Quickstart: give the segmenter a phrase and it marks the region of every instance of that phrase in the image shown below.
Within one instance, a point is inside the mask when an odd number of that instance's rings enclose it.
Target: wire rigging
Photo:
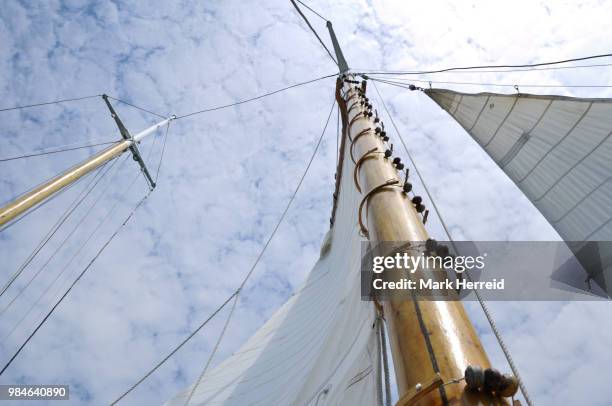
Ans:
[[[497,73],[529,72],[537,71],[561,70],[587,68],[602,67],[607,67],[612,66],[612,63],[606,63],[602,64],[591,64],[583,65],[561,66],[540,67],[509,69],[487,70],[474,70],[454,71],[453,74],[464,74]],[[368,70],[354,69],[358,72],[368,74],[378,74],[391,75],[396,74],[400,75],[404,74],[417,75],[426,75],[426,73],[414,73],[410,71],[384,71]]]
[[[300,0],[295,0],[299,3],[305,7],[320,18],[324,21],[327,22],[328,20],[319,13],[309,6],[302,1]]]
[[[336,170],[337,170],[339,159],[339,153],[340,153],[339,149],[340,129],[340,110],[338,106],[337,108],[337,114],[336,133]]]
[[[494,83],[472,82],[437,81],[432,80],[412,79],[408,81],[405,81],[401,79],[395,80],[384,79],[368,76],[371,79],[383,83],[400,87],[409,88],[410,83],[413,82],[435,84],[471,85],[484,86],[488,86],[517,88],[612,88],[612,85],[578,85],[560,84],[556,85],[538,84],[508,84]]]
[[[386,105],[382,96],[375,83],[373,81],[373,85],[377,93],[385,111],[391,122],[418,177],[432,205],[449,241],[453,247],[454,251],[458,254],[458,250],[447,225],[442,216],[440,211],[421,174],[397,126]],[[528,405],[533,406],[524,383],[507,347],[485,302],[482,298],[477,289],[474,292],[478,301],[504,354],[513,373],[517,379],[522,393]],[[472,281],[469,271],[464,272],[468,279]]]
[[[63,268],[47,286],[44,291],[40,294],[36,300],[23,315],[4,338],[4,340],[14,333],[24,320],[26,320],[34,309],[57,282],[62,275],[69,269],[71,265],[98,231],[110,217],[114,211],[119,201],[121,201],[127,192],[134,183],[138,176],[136,176],[129,187],[121,194],[118,199],[87,237],[82,242]],[[39,270],[37,274],[41,272],[50,262],[59,250],[86,220],[89,215],[101,200],[112,185],[112,181],[107,184],[94,201],[88,208],[85,213],[69,234],[64,239],[58,248]],[[115,170],[112,179],[116,177],[118,172],[123,166],[130,156],[126,154],[122,162]],[[61,291],[58,289],[52,296],[53,298]]]
[[[64,99],[60,99],[52,101],[33,104],[27,105],[17,106],[5,108],[0,109],[0,112],[17,110],[47,105],[58,104],[67,102],[78,101],[99,97],[102,95],[97,94],[95,95],[85,96],[81,97]]]
[[[219,347],[227,329],[229,325],[232,316],[235,310],[239,298],[240,288],[235,293],[230,310],[217,340],[207,360],[204,368],[190,391],[188,396],[185,402],[185,406],[188,406],[193,396],[205,375]]]
[[[57,149],[45,150],[39,152],[35,152],[23,155],[8,157],[4,158],[0,158],[0,162],[5,162],[20,159],[40,156],[53,154],[82,149],[105,145],[113,144],[119,142],[115,140],[116,141],[109,141],[97,143],[76,146],[74,147],[61,147]]]
[[[41,240],[34,250],[29,255],[5,284],[0,292],[0,297],[2,297],[5,293],[26,268],[47,244],[59,230],[62,226],[83,201],[91,192],[106,173],[102,171],[102,167],[100,167],[95,175],[87,186],[82,190],[59,218],[49,231]],[[25,288],[25,286],[10,303],[0,311],[1,316],[12,304],[17,297],[22,293]],[[29,286],[31,279],[26,286]],[[98,177],[102,172],[102,176],[98,178]],[[90,187],[93,182],[93,185],[90,189]]]
[[[218,309],[201,324],[184,340],[140,379],[125,392],[110,404],[114,405],[120,401],[153,373],[193,337],[225,306],[234,298],[235,301],[229,313],[222,331],[213,350],[209,356],[206,366],[200,376],[189,396],[190,398],[206,372],[207,368],[214,356],[219,344],[222,340],[226,329],[232,316],[240,293],[256,268],[277,232],[302,185],[305,178],[308,173],[323,139],[332,115],[335,105],[335,97],[324,127],[312,154],[302,175],[285,208],[270,235],[240,285]]]
[[[145,108],[136,105],[120,99],[107,95],[108,98],[116,101],[120,103],[125,104],[132,107],[142,111],[156,116],[163,119],[167,118],[167,116],[162,115]]]
[[[285,91],[293,88],[308,84],[322,80],[328,78],[338,76],[334,73],[332,74],[326,75],[318,78],[303,82],[295,84],[279,89],[257,96],[251,98],[228,104],[204,109],[190,113],[179,116],[177,116],[175,120],[177,120],[196,115],[223,109],[235,106],[253,101]]]
[[[121,401],[121,400],[135,389],[139,385],[144,381],[160,367],[177,352],[192,338],[210,321],[239,293],[235,291],[205,320],[177,346],[165,357],[160,361],[149,371],[140,379],[134,384],[125,392],[110,404],[114,405]]]
[[[28,317],[45,296],[61,277],[99,229],[110,216],[118,203],[115,203],[109,210],[103,219],[99,223],[85,240],[81,244],[63,268],[47,286],[43,292],[41,292],[37,299],[14,325],[10,331],[3,337],[3,341],[10,337]],[[40,268],[35,275],[31,278],[26,287],[34,280],[51,261],[67,241],[89,216],[93,209],[101,199],[112,184],[110,181],[86,211],[79,221],[72,230],[63,240],[60,245]],[[3,311],[7,309],[17,298],[16,296]],[[121,167],[126,160],[125,159],[119,167]],[[119,169],[116,169],[114,177]],[[122,199],[125,194],[125,191],[121,197]]]
[[[207,360],[206,365],[192,389],[188,398],[186,405],[188,404],[200,383],[204,377],[207,370],[224,336],[237,304],[240,293],[256,268],[283,221],[293,202],[309,170],[328,127],[336,103],[335,97],[323,129],[305,170],[304,171],[290,199],[287,204],[276,225],[252,266],[239,287],[231,309],[228,315],[224,326],[212,351]]]
[[[113,404],[121,400],[154,372],[194,336],[232,300],[233,302],[222,330],[201,374],[189,394],[187,404],[191,401],[192,397],[203,379],[223,339],[240,297],[240,293],[256,268],[287,214],[309,170],[323,139],[333,113],[334,103],[309,162],[291,197],[272,232],[239,287],[195,330],[151,370],[116,400]],[[600,64],[573,66],[553,66],[567,63],[602,58],[612,57],[611,53],[556,61],[517,65],[487,65],[445,68],[436,70],[392,72],[376,71],[368,73],[374,75],[416,75],[435,74],[447,72],[466,73],[494,73],[612,66],[612,64]],[[120,225],[99,249],[95,255],[41,321],[0,372],[1,376],[64,299],[151,194],[150,190],[136,205]],[[386,112],[414,168],[451,243],[456,248],[449,229],[444,221],[436,204],[375,83],[378,82],[407,89],[409,84],[400,78],[388,78],[370,77]],[[53,236],[110,169],[106,170],[90,189],[86,186],[87,193],[79,201],[79,195],[68,209],[48,234],[25,262],[22,268],[0,292],[1,297],[20,274]],[[518,380],[524,396],[528,404],[532,404],[508,350],[485,303],[478,292],[474,292],[506,357],[511,368]],[[286,90],[336,76],[332,74],[286,87],[271,92],[233,103],[192,112],[175,118],[180,119],[200,114],[232,107],[267,97]],[[612,85],[559,85],[511,84],[445,81],[435,81],[441,84],[536,88],[612,88]],[[0,162],[52,154],[110,144],[118,141],[111,141],[101,143],[75,146],[4,158],[0,158]],[[291,0],[294,6],[336,65],[339,64],[298,6],[296,1],[325,21],[324,17],[300,0]],[[102,95],[87,96],[0,109],[1,112],[89,99]],[[110,96],[108,98],[161,118],[166,116]],[[167,124],[156,174],[157,181],[163,159],[170,123]],[[433,80],[415,79],[410,82],[433,83]],[[339,118],[337,124],[337,144],[339,133]],[[102,172],[100,168],[91,182]],[[507,69],[505,70],[481,70],[483,69]]]
[[[112,183],[110,181],[89,207],[85,209],[85,213],[78,221],[69,233],[64,237],[59,245],[55,248],[53,252],[39,268],[36,272],[20,290],[14,298],[0,311],[0,315],[4,314],[42,272],[55,257],[72,236],[84,222],[95,207],[100,201]],[[113,168],[119,160],[115,159],[104,171],[97,172],[101,175],[93,184],[87,191],[84,196],[80,197],[77,204],[70,209],[69,216],[84,201]],[[72,262],[72,259],[41,295],[28,311],[26,315],[38,304],[41,299],[55,283],[64,271]],[[7,337],[18,327],[23,320],[23,317],[15,325]],[[44,242],[45,245],[49,240],[57,232],[57,228]],[[28,258],[23,267],[27,266],[32,259]],[[119,168],[124,164],[127,159],[127,154],[122,163]],[[82,244],[87,244],[88,239]],[[34,255],[38,254],[37,250]],[[76,253],[72,258],[76,257]]]
[[[102,175],[80,200],[72,208],[68,207],[67,211],[60,218],[56,224],[52,227],[50,231],[22,264],[0,291],[0,297],[2,297],[5,293],[26,268],[56,233],[63,224],[67,221],[70,216],[95,187],[104,176],[114,165],[114,163],[104,171]],[[100,172],[99,170],[93,180],[95,180]],[[5,307],[0,313],[1,315],[6,309]],[[79,199],[80,194],[75,200],[75,201]],[[107,164],[105,163],[100,168],[100,169]]]
[[[155,179],[155,183],[157,184],[161,167],[161,166],[163,159],[167,141],[168,137],[168,134],[171,122],[168,122],[165,133],[162,148],[160,155],[160,158],[157,167]]]
[[[572,62],[602,58],[612,57],[612,53],[605,54],[602,54],[562,60],[545,62],[532,64],[515,64],[493,65],[465,66],[467,67],[452,67],[433,70],[410,71],[404,72],[370,72],[373,74],[395,74],[410,75],[429,74],[456,71],[465,71],[481,69],[513,68],[530,68],[555,65]]]
[[[137,204],[125,219],[113,233],[99,249],[95,255],[79,274],[76,279],[72,282],[68,288],[47,313],[13,355],[0,371],[0,377],[12,363],[30,341],[45,323],[57,308],[72,290],[78,282],[92,266],[97,259],[119,232],[133,216],[138,208],[142,205],[149,196],[152,191],[150,190]],[[113,206],[108,212],[106,217],[101,221],[104,222],[114,210],[121,199],[118,199]],[[124,193],[130,190],[139,176],[139,173],[128,186],[128,187]]]
[[[316,37],[320,43],[327,52],[329,56],[334,62],[339,68],[339,66],[338,61],[336,60],[328,48],[322,40],[314,28],[313,28],[308,19],[302,12],[301,10],[294,0],[290,0],[293,5],[296,9],[302,18],[303,18],[307,25]],[[311,11],[313,11],[312,8]]]

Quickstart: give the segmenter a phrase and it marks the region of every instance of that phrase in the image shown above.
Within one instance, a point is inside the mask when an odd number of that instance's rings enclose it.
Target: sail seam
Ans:
[[[512,113],[519,99],[519,96],[517,95],[510,109],[507,113],[502,121],[497,128],[490,140],[483,145],[483,148],[486,148],[496,137],[502,127],[503,127],[511,113]]]
[[[483,105],[480,111],[473,124],[468,130],[469,131],[471,131],[477,124],[481,116],[489,101],[491,96],[488,96]]]
[[[521,183],[527,179],[533,172],[552,152],[554,150],[568,137],[571,135],[575,128],[579,125],[590,110],[594,102],[590,102],[589,105],[575,123],[568,131],[551,149],[546,152],[524,176],[520,179],[516,181],[517,185]]]
[[[520,152],[529,140],[531,135],[527,132],[521,134],[517,141],[516,141],[508,151],[499,161],[499,165],[502,169],[506,167],[510,161],[512,161]]]
[[[463,100],[464,95],[462,94],[461,93],[460,98],[452,114],[454,115],[458,110],[458,109],[460,106]]]
[[[592,154],[597,151],[600,146],[609,139],[612,134],[612,131],[605,137],[593,148],[584,156],[561,175],[541,196],[534,200],[534,204],[535,203],[541,200],[556,186],[571,172],[586,159]]]
[[[612,176],[609,176],[602,182],[596,187],[593,189],[581,199],[578,201],[559,218],[553,221],[551,221],[552,224],[556,224],[560,222],[567,216],[573,212],[578,206],[592,195],[595,193],[602,187],[611,180],[612,180]]]
[[[531,137],[531,133],[534,131],[544,118],[548,111],[554,101],[555,100],[551,99],[542,113],[536,122],[529,130],[524,133],[527,134]],[[500,165],[503,170],[520,152],[519,150],[513,157],[506,162],[502,167],[501,163]]]
[[[598,232],[605,227],[611,222],[612,222],[612,217],[609,217],[607,221],[606,221],[589,234],[585,237],[581,239],[584,240],[589,240],[589,238]]]

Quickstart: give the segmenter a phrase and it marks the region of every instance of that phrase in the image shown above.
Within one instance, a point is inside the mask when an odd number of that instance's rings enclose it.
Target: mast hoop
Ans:
[[[350,120],[347,131],[350,135],[350,131],[352,126],[358,119],[363,117],[364,118],[366,117],[363,112],[359,112]],[[349,134],[349,138],[352,142],[352,140]]]
[[[350,152],[350,156],[354,164],[355,163],[356,165],[356,160],[355,162],[353,151],[355,143],[360,137],[366,134],[371,131],[372,131],[371,127],[368,127],[357,134],[354,139],[350,140],[352,141],[351,146],[349,152]]]
[[[400,181],[396,179],[389,179],[384,183],[375,187],[366,194],[360,203],[358,213],[359,217],[360,232],[362,236],[369,238],[369,232],[367,228],[364,224],[362,218],[362,212],[363,207],[370,197],[379,192],[384,191],[387,187],[397,185]]]
[[[360,102],[359,101],[355,101],[349,108],[347,112],[347,114],[351,112],[354,108],[360,105]]]
[[[360,193],[362,193],[362,190],[359,184],[358,176],[359,170],[361,165],[365,160],[370,159],[375,157],[375,154],[381,154],[382,152],[377,150],[379,149],[375,147],[375,148],[372,149],[368,151],[356,162],[353,175],[356,188],[359,192]]]

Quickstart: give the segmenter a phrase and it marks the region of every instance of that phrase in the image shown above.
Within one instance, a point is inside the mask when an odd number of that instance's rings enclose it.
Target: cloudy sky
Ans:
[[[73,404],[106,404],[124,391],[214,310],[239,284],[277,221],[311,154],[333,100],[334,79],[330,78],[237,107],[190,117],[171,124],[158,187],[1,379],[0,383],[55,383],[71,385]],[[8,0],[0,10],[0,108],[105,93],[163,114],[182,114],[235,101],[336,72],[332,63],[288,1],[132,2],[47,1],[34,3]],[[609,2],[477,2],[432,1],[415,8],[402,1],[345,1],[308,3],[332,21],[350,67],[387,70],[487,64],[537,62],[610,52],[612,43],[607,33],[612,6]],[[556,240],[560,237],[462,129],[424,95],[379,84],[452,231],[457,239],[490,240]],[[537,405],[609,404],[612,326],[609,303],[520,303],[491,303],[492,311]],[[134,162],[120,159],[107,173],[0,302],[0,357],[3,364],[148,189]],[[282,304],[316,261],[330,215],[336,142],[334,120],[293,208],[246,288],[216,361],[231,353]],[[58,146],[114,140],[120,137],[101,98],[0,113],[0,157],[6,157]],[[126,404],[159,404],[196,379],[222,326],[223,313],[128,398]],[[3,283],[24,261],[62,213],[95,179],[93,175],[0,234],[0,273]],[[505,74],[451,74],[420,78],[426,80],[524,84],[553,84],[561,87],[533,92],[610,98],[610,89],[567,89],[566,84],[612,84],[609,68]],[[5,202],[92,153],[94,149],[0,163],[0,201]],[[481,313],[473,303],[466,304],[495,365],[508,370]],[[155,123],[159,118],[119,103],[115,108],[133,133]],[[156,172],[163,141],[160,133],[140,146],[152,171]],[[32,285],[8,307],[13,296],[44,266]],[[501,90],[485,86],[451,86],[464,91]],[[327,41],[324,22],[310,14],[313,24]],[[430,232],[442,240],[440,224],[433,219]],[[83,218],[82,224],[54,256],[54,252]]]

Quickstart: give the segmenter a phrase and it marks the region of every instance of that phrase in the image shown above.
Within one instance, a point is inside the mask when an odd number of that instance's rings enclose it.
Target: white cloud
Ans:
[[[96,263],[0,381],[71,383],[77,395],[71,403],[106,403],[127,388],[224,300],[244,276],[284,207],[321,130],[332,100],[333,78],[241,106],[177,121],[172,125],[158,189]],[[288,2],[143,3],[125,2],[49,2],[33,5],[10,0],[0,10],[0,95],[5,106],[106,92],[164,114],[179,114],[226,103],[334,72],[331,61]],[[351,67],[391,69],[548,60],[603,52],[612,48],[606,36],[610,4],[596,2],[543,4],[532,2],[457,4],[446,0],[412,5],[400,1],[311,3],[332,21]],[[557,239],[557,234],[470,138],[424,95],[379,85],[456,237],[475,239]],[[494,303],[494,312],[537,404],[605,404],[604,382],[609,379],[610,350],[606,345],[612,333],[606,303]],[[335,113],[329,132],[294,207],[247,288],[217,360],[230,353],[282,303],[316,260],[319,244],[328,226],[333,188]],[[2,113],[0,156],[12,155],[46,147],[117,136],[115,125],[101,100]],[[196,379],[222,325],[222,315],[129,397],[129,404],[157,404]],[[1,280],[16,269],[79,189],[75,188],[0,235]],[[5,201],[88,155],[89,150],[1,164],[0,195]],[[27,296],[0,320],[0,331],[5,332],[59,271],[117,195],[110,194],[99,202],[92,219],[43,273]],[[575,84],[609,83],[609,71],[603,69],[497,75],[464,75],[468,80]],[[69,271],[73,278],[146,190],[144,181],[139,178],[128,199]],[[0,357],[5,360],[50,305],[49,297],[12,339],[2,344]],[[133,132],[152,124],[157,118],[118,104],[117,110]],[[139,170],[130,160],[120,169],[113,191],[120,194]],[[469,305],[496,365],[503,362],[477,310]],[[57,241],[23,273],[26,281],[50,254]],[[576,95],[610,96],[606,89],[570,91]],[[162,140],[159,136],[148,166],[155,169]],[[329,44],[324,23],[313,16],[312,22]],[[442,240],[441,227],[433,218],[432,233]],[[151,143],[142,143],[145,156]]]

